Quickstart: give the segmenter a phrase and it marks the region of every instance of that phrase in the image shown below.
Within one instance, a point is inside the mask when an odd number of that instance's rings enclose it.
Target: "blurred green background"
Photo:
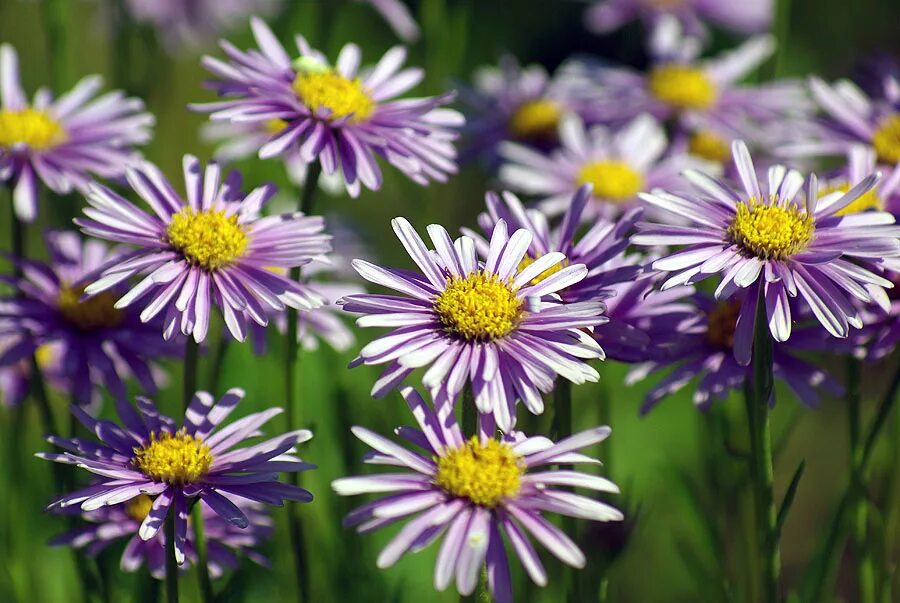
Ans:
[[[613,426],[613,437],[593,451],[606,461],[601,471],[619,484],[624,494],[611,499],[628,511],[627,527],[600,529],[581,524],[579,539],[592,560],[580,575],[585,592],[594,592],[607,564],[610,602],[753,601],[746,587],[750,544],[744,536],[752,514],[740,449],[747,449],[742,401],[736,396],[704,415],[692,408],[689,392],[668,399],[643,420],[636,413],[647,385],[623,386],[626,367],[610,362],[601,365],[602,382],[575,388],[575,429],[605,422]],[[375,555],[396,529],[364,538],[341,528],[341,517],[359,501],[335,498],[328,484],[339,476],[367,471],[359,461],[364,448],[349,435],[350,425],[359,424],[384,433],[411,420],[398,394],[375,402],[367,394],[379,370],[344,368],[354,353],[339,355],[326,348],[300,355],[301,421],[316,434],[300,453],[320,468],[302,478],[318,499],[299,510],[311,563],[311,601],[456,601],[454,592],[434,593],[431,584],[436,547],[405,558],[386,572],[375,568]],[[29,92],[48,83],[55,68],[68,88],[81,76],[101,72],[109,83],[143,97],[157,118],[156,135],[145,154],[178,183],[182,154],[191,152],[207,160],[213,150],[196,135],[206,116],[188,112],[186,103],[212,99],[200,84],[206,75],[199,65],[201,50],[216,54],[215,47],[172,54],[160,49],[150,29],[116,31],[111,25],[115,1],[66,0],[62,26],[67,38],[61,52],[49,53],[42,1],[0,0],[0,41],[11,43],[19,51],[23,82]],[[575,52],[640,62],[640,29],[635,25],[603,39],[586,33],[580,22],[586,2],[505,0],[414,0],[409,3],[423,28],[423,38],[411,47],[409,63],[424,66],[429,75],[418,91],[433,94],[467,81],[474,67],[495,62],[504,51],[551,68]],[[48,602],[81,600],[71,552],[46,547],[47,539],[65,529],[64,522],[41,511],[56,491],[49,464],[31,455],[46,448],[33,404],[27,404],[22,415],[0,406],[2,462],[0,472],[0,601]],[[806,460],[806,471],[782,539],[783,583],[796,588],[848,479],[845,409],[841,400],[828,399],[818,410],[807,410],[781,390],[774,416],[776,444],[776,497],[779,501],[799,461]],[[818,73],[830,78],[850,74],[861,60],[876,53],[900,57],[900,3],[894,0],[792,2],[783,66],[789,77]],[[349,219],[378,259],[394,266],[408,261],[390,231],[389,218],[407,215],[420,229],[435,221],[452,231],[473,223],[492,178],[477,165],[467,165],[448,185],[420,188],[386,168],[384,188],[352,199],[319,195],[315,212]],[[333,57],[346,41],[358,42],[370,63],[397,41],[371,8],[355,1],[292,1],[286,14],[270,22],[282,38],[299,31]],[[274,564],[270,572],[248,563],[216,585],[227,601],[296,601],[284,510],[276,509],[277,537],[263,549]],[[220,389],[238,385],[248,391],[239,415],[282,403],[283,359],[280,337],[272,336],[268,356],[256,359],[248,345],[229,347]],[[883,538],[873,545],[880,559],[894,567],[900,554],[899,497],[887,495],[900,479],[900,413],[895,411],[877,452],[870,478],[875,500],[894,500],[891,508],[882,507]],[[130,601],[153,592],[147,579],[118,572],[119,545],[100,556],[116,601]],[[545,590],[530,585],[513,562],[517,601],[560,601],[566,579],[559,563],[544,556],[552,580]],[[44,226],[64,226],[83,201],[76,197],[44,200],[42,222],[31,229],[29,255],[43,257],[38,234]],[[248,187],[271,179],[295,197],[279,162],[250,160],[239,165]],[[895,363],[865,368],[864,380],[867,409],[873,408]],[[164,410],[180,408],[180,366],[168,364],[170,382],[157,399]],[[527,429],[549,432],[551,412],[522,420]],[[835,596],[852,601],[849,573],[838,571]],[[244,49],[252,44],[247,27],[239,27],[227,37]],[[192,571],[182,580],[183,600],[198,600]],[[57,425],[67,425],[65,399],[54,397]],[[208,384],[211,353],[201,358],[201,384]],[[8,249],[8,212],[2,211],[0,237]],[[716,35],[713,48],[728,48],[736,39]],[[823,359],[830,370],[842,375],[842,361]],[[360,333],[360,345],[374,334]]]

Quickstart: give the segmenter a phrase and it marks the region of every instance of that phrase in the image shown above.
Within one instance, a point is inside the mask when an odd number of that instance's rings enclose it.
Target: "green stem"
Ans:
[[[193,397],[197,390],[197,373],[198,365],[199,345],[192,337],[188,337],[185,344],[185,349],[183,369],[182,392],[182,410],[186,411]]]
[[[296,429],[301,420],[302,414],[297,393],[297,379],[299,348],[298,338],[299,318],[297,310],[290,308],[286,311],[288,320],[286,338],[285,369],[285,391],[286,419],[289,430]],[[309,595],[307,561],[305,553],[302,526],[293,506],[288,506],[287,511],[291,541],[295,562],[295,571],[298,583],[298,589],[301,601],[310,601]],[[321,164],[310,164],[298,208],[305,216],[311,213],[321,171]],[[291,483],[296,486],[300,486],[300,474],[294,471],[290,476]],[[291,280],[296,281],[300,279],[300,268],[293,268],[290,272]]]
[[[166,571],[165,575],[166,593],[166,603],[178,603],[179,599],[179,584],[178,586],[179,573],[178,566],[175,554],[175,511],[173,505],[169,511],[165,523],[165,563]]]
[[[463,436],[466,438],[470,438],[478,433],[478,412],[471,387],[466,387],[463,392],[461,404],[461,416]]]
[[[113,9],[109,11],[110,15],[110,25],[114,46],[112,72],[115,85],[125,91],[131,92],[131,41],[134,34],[134,27],[125,0],[115,0]]]
[[[756,517],[756,527],[761,566],[760,577],[762,600],[768,603],[778,603],[778,584],[780,569],[780,558],[777,523],[777,511],[774,501],[773,486],[774,480],[769,402],[773,392],[773,342],[769,331],[764,298],[764,288],[760,285],[758,295],[752,361],[752,382],[747,389],[750,395],[746,397],[748,424],[750,430],[751,460]]]
[[[554,389],[554,428],[557,442],[572,435],[573,431],[572,414],[572,383],[565,378],[557,378]],[[568,578],[567,601],[581,601],[580,575],[577,570],[567,570]],[[578,541],[578,525],[574,517],[563,516],[563,529],[573,540]],[[560,470],[569,470],[572,466],[560,465]]]
[[[863,457],[863,448],[861,440],[861,420],[862,408],[860,390],[860,361],[850,356],[847,366],[847,395],[851,480],[851,489],[854,493],[853,498],[853,524],[852,528],[857,575],[858,603],[875,603],[875,574],[873,561],[868,541],[868,502],[865,489],[862,461]]]
[[[10,209],[12,254],[15,261],[13,265],[13,272],[17,283],[22,278],[23,274],[22,266],[19,262],[25,258],[26,242],[26,231],[24,225],[19,219],[15,212],[14,205],[12,199],[12,189],[7,187],[8,195],[8,205]]]
[[[64,89],[69,83],[69,77],[68,62],[70,54],[68,50],[68,36],[67,25],[70,20],[69,9],[71,5],[71,0],[44,0],[44,16],[48,47],[49,60],[53,93],[58,96],[62,94]]]
[[[213,358],[213,364],[209,380],[209,390],[215,394],[219,392],[222,372],[230,341],[230,337],[226,336],[221,336],[217,342]]]
[[[208,569],[208,565],[207,542],[205,536],[205,528],[204,519],[202,511],[202,503],[198,501],[194,505],[192,513],[194,537],[197,556],[198,578],[199,587],[203,603],[213,603],[215,598]]]

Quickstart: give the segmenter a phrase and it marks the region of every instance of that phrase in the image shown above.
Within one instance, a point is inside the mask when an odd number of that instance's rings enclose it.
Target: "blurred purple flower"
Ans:
[[[7,406],[17,406],[25,400],[29,393],[31,369],[30,363],[24,358],[17,362],[0,366],[0,404]],[[10,347],[16,344],[18,340],[18,336],[2,334],[0,338],[0,357],[5,356]],[[7,327],[0,327],[5,331]]]
[[[773,0],[602,0],[589,8],[585,15],[585,25],[592,31],[599,33],[606,33],[614,30],[635,19],[640,19],[651,27],[656,26],[662,17],[675,17],[690,35],[696,36],[706,34],[705,22],[714,23],[741,33],[754,33],[766,31],[770,26],[773,10]]]
[[[367,457],[367,463],[400,467],[408,471],[343,478],[333,482],[332,487],[339,495],[388,494],[353,510],[345,519],[345,525],[356,526],[359,533],[368,533],[414,515],[381,552],[376,563],[381,569],[391,566],[407,552],[420,551],[444,535],[435,566],[434,588],[443,592],[455,576],[457,592],[469,596],[477,586],[483,565],[487,567],[487,583],[494,601],[512,603],[513,599],[506,543],[518,557],[532,581],[539,586],[547,585],[547,574],[529,539],[528,533],[562,562],[577,568],[585,567],[585,556],[571,538],[542,516],[545,511],[598,522],[621,521],[624,514],[610,505],[573,492],[567,487],[578,487],[606,493],[619,493],[618,486],[605,478],[567,469],[552,469],[547,466],[600,462],[577,451],[607,439],[611,429],[597,426],[554,443],[545,437],[528,437],[518,432],[496,440],[490,427],[466,440],[452,413],[445,416],[434,412],[412,388],[403,388],[402,392],[420,428],[400,427],[395,433],[418,449],[412,450],[359,426],[352,429],[355,436],[374,449]]]
[[[21,221],[32,222],[38,214],[38,180],[57,194],[66,194],[75,189],[84,192],[93,177],[118,178],[138,157],[132,146],[147,143],[151,138],[150,128],[154,122],[152,115],[143,111],[144,103],[137,98],[126,98],[123,92],[115,91],[93,99],[103,83],[99,75],[85,77],[69,92],[55,99],[47,88],[39,89],[30,104],[20,84],[18,57],[12,46],[3,43],[0,47],[0,183],[12,189],[15,213]]]
[[[374,68],[360,71],[361,50],[354,44],[347,44],[340,53],[333,68],[322,53],[310,47],[301,35],[296,40],[301,57],[293,61],[263,21],[252,19],[252,29],[260,50],[241,51],[224,40],[222,46],[230,62],[204,56],[204,66],[219,78],[209,84],[225,101],[192,105],[194,109],[211,113],[210,119],[265,125],[271,133],[257,151],[261,159],[294,154],[304,165],[319,161],[326,176],[341,172],[348,193],[355,198],[363,185],[372,191],[380,188],[383,176],[375,156],[380,156],[418,184],[425,185],[432,180],[443,182],[456,170],[455,129],[463,123],[462,114],[442,107],[453,99],[452,93],[436,97],[393,100],[419,83],[425,73],[420,69],[412,68],[399,71],[407,52],[399,46],[389,50]]]

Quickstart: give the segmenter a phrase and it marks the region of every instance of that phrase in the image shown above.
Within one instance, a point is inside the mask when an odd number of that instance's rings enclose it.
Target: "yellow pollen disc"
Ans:
[[[593,185],[593,196],[613,201],[623,201],[631,199],[643,189],[644,183],[643,175],[622,161],[596,161],[584,165],[578,173],[577,185],[589,184]]]
[[[68,322],[82,330],[89,331],[116,327],[123,321],[124,315],[122,311],[113,307],[118,298],[116,294],[106,291],[82,300],[84,293],[84,287],[70,287],[63,285],[60,289],[57,304],[59,311]]]
[[[880,161],[892,164],[900,163],[900,113],[895,113],[883,119],[872,138],[872,143]]]
[[[877,196],[877,191],[873,188],[868,191],[843,208],[836,212],[835,215],[842,216],[863,212],[869,210],[876,210],[880,211],[884,209],[883,201]],[[847,193],[850,189],[849,184],[845,183],[839,185],[826,187],[819,190],[819,196],[820,198],[831,193],[838,192]]]
[[[695,133],[689,138],[688,149],[689,153],[695,156],[717,163],[725,163],[731,158],[730,143],[711,131],[703,130]]]
[[[135,521],[142,522],[150,512],[153,502],[151,498],[144,494],[138,496],[125,503],[125,511],[127,515]]]
[[[287,121],[279,119],[271,119],[264,122],[263,121],[263,125],[265,132],[271,135],[275,135],[281,132],[289,125]]]
[[[152,479],[173,484],[193,483],[207,474],[213,461],[213,457],[208,446],[200,438],[188,434],[183,430],[173,434],[166,432],[157,437],[156,433],[151,433],[151,442],[142,448],[134,448],[133,466]]]
[[[207,211],[197,212],[190,208],[185,208],[173,216],[167,230],[168,241],[182,253],[189,262],[201,266],[208,271],[214,271],[230,263],[244,253],[249,243],[249,238],[244,228],[238,224],[238,215],[226,216],[224,211]]]
[[[549,268],[530,281],[529,284],[535,285],[561,270],[568,265],[568,261],[564,260]],[[518,271],[520,272],[532,264],[537,258],[533,258],[527,254],[519,264]]]
[[[706,75],[700,69],[676,64],[668,64],[653,68],[648,77],[648,83],[650,91],[657,99],[678,109],[706,109],[714,103],[717,97],[717,91],[714,85]]]
[[[53,347],[49,344],[41,344],[35,351],[35,359],[40,369],[46,369],[51,366],[51,364],[54,359],[54,352]]]
[[[63,127],[46,112],[29,108],[19,110],[0,110],[0,147],[7,148],[22,144],[33,150],[42,151],[55,147],[66,140],[67,134]]]
[[[514,330],[524,314],[522,301],[517,298],[510,284],[500,281],[495,275],[479,271],[470,274],[464,278],[449,277],[444,291],[435,299],[433,307],[446,332],[456,335],[466,340],[489,341],[504,337]]]
[[[376,103],[369,95],[358,78],[350,80],[332,71],[322,72],[302,72],[297,75],[293,83],[294,92],[305,105],[313,111],[323,107],[331,110],[330,119],[339,119],[352,114],[350,121],[354,123],[366,120],[372,115],[376,107]]]
[[[742,247],[744,251],[761,259],[770,259],[783,260],[803,250],[812,239],[815,229],[814,220],[806,212],[793,205],[782,207],[778,205],[761,204],[752,199],[748,203],[738,202],[736,215],[727,232],[735,243]]]
[[[450,451],[444,456],[436,458],[437,468],[435,483],[451,495],[469,499],[472,503],[485,507],[494,507],[507,498],[514,497],[519,491],[525,467],[520,457],[514,453],[510,445],[493,439],[487,440],[483,445],[478,436],[474,436],[459,448]]]
[[[510,117],[509,128],[516,137],[526,139],[538,139],[553,138],[556,134],[557,127],[562,115],[562,109],[557,103],[544,99],[537,99],[522,103]]]
[[[740,313],[741,303],[734,300],[730,300],[718,304],[708,315],[706,338],[707,341],[712,347],[729,350],[733,349],[735,331],[737,319]]]

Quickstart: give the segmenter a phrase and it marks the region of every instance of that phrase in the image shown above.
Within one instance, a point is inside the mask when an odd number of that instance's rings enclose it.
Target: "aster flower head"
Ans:
[[[78,403],[85,404],[92,400],[96,388],[102,385],[116,398],[126,397],[124,379],[133,375],[143,390],[151,393],[156,391],[155,361],[177,353],[177,348],[159,338],[160,321],[144,323],[133,308],[118,309],[114,306],[117,295],[125,293],[122,285],[89,299],[84,296],[85,287],[103,266],[121,260],[124,255],[123,249],[110,249],[101,241],[83,241],[75,232],[50,231],[44,236],[51,258],[49,263],[32,260],[18,259],[24,278],[15,282],[10,278],[3,279],[16,286],[15,293],[0,299],[0,335],[10,342],[0,359],[0,365],[22,371],[21,364],[36,355],[44,370],[48,368],[43,358],[45,351],[60,360],[48,371],[52,385],[63,387]]]
[[[682,196],[659,190],[641,196],[644,201],[675,216],[690,219],[690,226],[638,224],[638,234],[631,239],[638,245],[685,245],[683,249],[653,262],[652,268],[671,274],[661,288],[697,282],[718,273],[723,275],[716,291],[717,299],[729,299],[746,288],[737,322],[734,345],[735,357],[741,365],[749,364],[758,294],[760,289],[771,334],[777,342],[787,341],[791,334],[792,315],[790,299],[799,296],[826,330],[835,337],[847,337],[850,326],[861,327],[860,315],[851,298],[867,303],[873,300],[872,290],[892,287],[891,283],[866,267],[900,255],[900,232],[892,215],[878,211],[839,216],[838,212],[872,189],[879,177],[871,174],[846,193],[838,192],[820,196],[815,175],[809,177],[804,200],[801,190],[805,180],[798,172],[776,165],[768,170],[767,183],[759,181],[746,146],[739,140],[733,146],[734,161],[743,186],[740,192],[697,171],[684,173],[699,193]]]
[[[424,71],[416,68],[401,69],[407,52],[399,46],[389,50],[374,68],[360,70],[361,52],[355,44],[346,44],[333,67],[319,50],[312,49],[301,35],[296,40],[300,57],[293,60],[263,21],[253,18],[251,25],[260,50],[241,51],[224,40],[221,45],[230,62],[204,57],[204,66],[217,77],[209,85],[224,99],[218,102],[194,105],[195,109],[209,112],[212,120],[265,124],[272,132],[258,150],[260,159],[294,154],[304,164],[319,162],[325,175],[340,173],[350,196],[357,196],[362,186],[374,191],[381,187],[382,174],[376,157],[381,157],[417,183],[424,185],[433,180],[443,182],[456,170],[455,129],[463,123],[462,114],[442,107],[453,99],[452,93],[436,97],[396,99],[422,81]]]
[[[141,302],[141,320],[147,321],[162,313],[164,339],[169,339],[179,332],[201,343],[207,336],[211,306],[219,306],[230,334],[240,342],[246,338],[247,318],[262,326],[268,325],[268,311],[280,311],[288,307],[304,310],[317,307],[325,302],[317,294],[270,269],[299,267],[330,250],[329,236],[323,234],[324,220],[297,212],[262,217],[262,209],[277,191],[273,185],[262,186],[245,195],[240,190],[240,175],[233,171],[222,183],[220,166],[212,162],[204,169],[196,158],[186,155],[183,163],[187,201],[178,194],[156,167],[146,162],[127,172],[128,182],[135,193],[152,209],[150,214],[106,187],[91,185],[84,217],[75,221],[86,234],[139,247],[117,262],[106,267],[97,280],[84,289],[90,295],[101,294],[137,275],[143,278],[114,304],[119,309]]]
[[[559,267],[565,260],[564,254],[552,251],[531,262],[525,260],[534,235],[522,228],[509,235],[506,223],[499,220],[492,233],[484,262],[478,262],[474,239],[465,236],[453,241],[443,227],[431,224],[427,229],[435,249],[429,249],[407,220],[397,217],[392,223],[395,233],[421,272],[383,268],[360,259],[352,264],[364,279],[399,292],[403,296],[374,294],[352,295],[340,301],[346,311],[363,315],[356,322],[361,327],[386,327],[394,330],[364,346],[354,364],[389,364],[385,372],[373,388],[373,396],[382,397],[417,368],[427,367],[422,381],[439,405],[455,403],[465,387],[470,387],[479,412],[493,414],[499,427],[506,432],[515,425],[515,402],[521,399],[530,412],[538,414],[544,410],[541,394],[551,391],[558,375],[578,384],[599,379],[599,375],[585,360],[603,357],[603,351],[585,330],[604,322],[602,301],[564,303],[555,294],[583,280],[589,272],[582,263]]]
[[[165,579],[165,535],[163,529],[147,541],[139,536],[140,527],[153,507],[153,499],[143,493],[127,502],[86,512],[75,509],[88,524],[55,537],[50,541],[50,546],[70,546],[94,556],[116,542],[128,539],[120,560],[120,569],[125,572],[136,572],[145,564],[153,578]],[[243,556],[267,568],[268,560],[255,549],[271,537],[273,530],[271,519],[262,506],[236,497],[223,495],[227,499],[241,509],[248,519],[248,527],[240,528],[225,520],[205,502],[200,501],[204,523],[204,537],[207,548],[207,567],[212,578],[220,578],[227,569],[235,569]],[[185,563],[181,566],[184,572],[197,561],[193,524],[189,519],[185,541]]]
[[[234,502],[234,498],[280,506],[287,500],[310,502],[313,496],[307,490],[277,481],[277,473],[314,469],[295,455],[295,446],[312,438],[308,430],[293,431],[249,446],[236,447],[259,434],[259,429],[282,410],[275,408],[248,415],[222,428],[218,428],[243,398],[244,392],[236,388],[228,391],[218,402],[208,392],[197,392],[187,408],[180,427],[169,417],[160,414],[152,401],[142,397],[137,398],[137,408],[119,400],[116,406],[122,425],[92,417],[75,406],[71,411],[89,432],[96,434],[99,443],[74,438],[68,439],[51,436],[47,440],[65,451],[61,453],[38,453],[39,458],[78,466],[100,477],[96,483],[64,496],[50,505],[50,509],[79,506],[86,512],[134,500],[145,495],[154,499],[138,530],[141,540],[148,541],[156,537],[168,513],[174,513],[176,558],[181,565],[187,557],[188,510],[192,500],[198,498],[226,521],[241,529],[251,524],[247,514]]]
[[[116,178],[124,173],[125,167],[135,162],[137,156],[132,147],[149,142],[153,117],[144,111],[143,102],[117,91],[95,98],[102,85],[100,76],[88,76],[78,82],[72,90],[55,99],[49,89],[39,89],[30,103],[20,84],[18,57],[15,50],[7,43],[0,46],[0,183],[12,189],[15,212],[20,220],[30,222],[36,218],[38,209],[39,181],[57,194],[66,194],[75,189],[84,192],[92,178]]]
[[[344,524],[357,527],[359,533],[367,533],[405,518],[411,518],[381,552],[376,563],[383,569],[392,565],[406,552],[422,550],[443,535],[435,567],[434,586],[442,591],[454,580],[461,596],[474,592],[482,569],[486,564],[488,583],[494,601],[504,603],[513,601],[505,542],[518,557],[532,581],[544,587],[548,576],[529,538],[529,534],[564,563],[579,568],[585,565],[585,556],[570,537],[542,516],[545,511],[596,521],[622,521],[622,512],[600,501],[568,491],[565,487],[581,487],[600,492],[619,493],[616,485],[604,478],[572,470],[550,470],[547,465],[599,462],[578,451],[604,440],[611,433],[608,427],[596,427],[555,443],[544,437],[528,437],[519,432],[496,439],[488,428],[466,440],[451,414],[439,417],[411,388],[404,388],[403,394],[418,423],[418,428],[400,427],[395,433],[424,452],[410,449],[359,426],[352,429],[354,434],[373,449],[366,462],[403,468],[401,472],[342,478],[331,484],[339,495],[390,493],[349,513]]]
[[[668,146],[666,135],[660,124],[650,115],[640,115],[618,130],[599,125],[588,129],[578,118],[568,118],[560,125],[560,147],[548,155],[523,145],[508,143],[501,146],[501,155],[505,161],[500,170],[500,179],[507,188],[540,197],[540,208],[551,215],[564,213],[574,195],[583,185],[592,185],[591,200],[581,219],[613,218],[639,205],[638,193],[656,187],[670,188],[678,185],[680,172],[687,168],[707,165],[686,155],[665,156]]]
[[[658,321],[653,336],[656,353],[653,359],[632,369],[625,382],[632,383],[641,381],[649,374],[664,371],[669,373],[648,391],[641,409],[642,414],[648,412],[665,398],[683,389],[696,380],[692,401],[699,408],[705,410],[715,401],[725,399],[734,391],[739,391],[752,376],[750,367],[736,362],[734,352],[737,322],[740,315],[743,298],[753,293],[745,290],[728,300],[716,300],[705,293],[695,293],[681,299],[681,306],[690,309],[676,320]],[[775,378],[785,383],[807,407],[817,407],[820,401],[819,389],[836,396],[843,393],[841,385],[824,370],[802,359],[796,352],[808,349],[822,349],[825,336],[821,329],[807,325],[796,332],[789,342],[777,344],[773,349],[773,368]]]
[[[693,36],[704,35],[706,31],[706,22],[717,24],[728,29],[743,33],[756,33],[765,31],[771,23],[773,8],[773,0],[746,0],[739,2],[728,0],[676,0],[672,1],[640,0],[601,0],[589,8],[585,15],[585,23],[588,29],[597,33],[607,33],[617,29],[631,21],[639,19],[652,28],[665,18],[676,18],[687,33]]]

